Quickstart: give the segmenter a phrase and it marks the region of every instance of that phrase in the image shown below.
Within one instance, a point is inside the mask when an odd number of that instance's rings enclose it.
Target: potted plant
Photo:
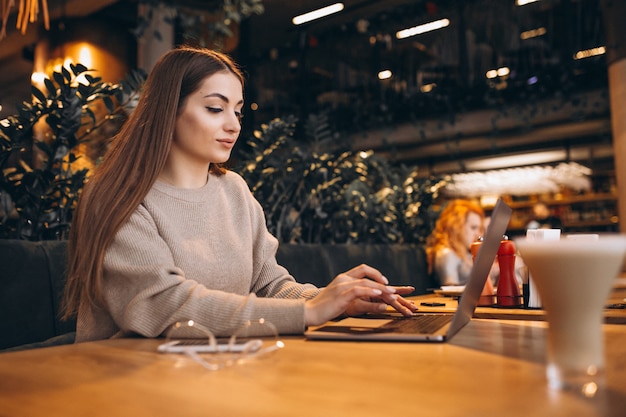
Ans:
[[[136,70],[119,84],[106,83],[90,74],[90,70],[80,63],[53,73],[52,78],[45,80],[45,92],[32,85],[32,103],[24,102],[16,114],[0,122],[0,239],[48,240],[64,238],[70,224],[74,207],[87,176],[88,168],[81,160],[86,158],[78,152],[88,143],[97,139],[104,141],[109,138],[133,103],[145,78],[145,73]],[[104,128],[112,125],[113,129],[99,135]]]
[[[233,169],[242,175],[265,210],[269,230],[283,243],[422,244],[432,229],[437,214],[433,209],[433,203],[445,182],[442,178],[417,179],[415,170],[403,166],[395,167],[372,152],[353,152],[342,137],[329,129],[328,115],[309,116],[300,135],[296,138],[297,119],[292,116],[274,120],[257,131],[247,142],[248,150],[243,152]],[[105,142],[112,136],[139,93],[146,74],[136,71],[119,84],[104,83],[100,78],[91,76],[87,68],[79,64],[54,73],[51,79],[45,81],[46,93],[34,86],[32,103],[24,103],[17,114],[0,123],[0,193],[2,200],[0,207],[0,238],[35,240],[64,239],[69,228],[73,211],[89,169],[79,164],[87,157],[78,151],[87,143],[95,141]],[[112,124],[112,128],[99,137],[97,133]],[[77,83],[77,77],[84,77],[84,82]]]
[[[372,152],[356,152],[349,149],[340,136],[330,131],[327,115],[312,116],[306,123],[304,137],[295,137],[297,119],[293,116],[275,120],[261,127],[248,142],[248,151],[235,169],[244,177],[265,212],[269,229],[282,243],[306,243],[423,244],[433,228],[437,215],[432,205],[446,181],[442,178],[417,179],[415,170],[403,166],[395,167]]]

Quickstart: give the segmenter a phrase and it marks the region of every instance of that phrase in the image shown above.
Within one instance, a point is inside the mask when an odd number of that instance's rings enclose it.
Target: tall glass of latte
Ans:
[[[593,395],[602,384],[605,366],[604,343],[602,328],[604,305],[611,290],[613,283],[623,266],[626,252],[626,235],[613,234],[589,236],[578,238],[574,235],[567,236],[555,241],[527,240],[523,238],[516,239],[515,243],[537,286],[546,313],[548,324],[547,365],[546,372],[549,386],[558,389],[573,389],[589,396]]]

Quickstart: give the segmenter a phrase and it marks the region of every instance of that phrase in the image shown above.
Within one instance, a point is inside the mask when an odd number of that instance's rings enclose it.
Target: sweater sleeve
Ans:
[[[313,296],[316,290],[295,283],[285,270],[272,262],[269,249],[265,247],[259,252],[268,256],[260,262],[256,281],[260,287],[257,294],[253,291],[246,295],[236,294],[221,290],[213,290],[185,276],[185,272],[175,265],[171,250],[159,234],[156,226],[146,209],[141,206],[118,233],[105,257],[103,290],[106,304],[105,309],[118,330],[118,335],[137,334],[148,337],[160,336],[176,321],[192,319],[205,326],[218,336],[228,336],[248,320],[263,318],[273,323],[280,333],[302,333],[305,327],[304,318],[304,298],[298,296]]]

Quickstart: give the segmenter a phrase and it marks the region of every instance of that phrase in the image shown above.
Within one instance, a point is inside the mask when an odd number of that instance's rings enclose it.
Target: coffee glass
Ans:
[[[586,238],[576,239],[574,235],[552,241],[530,240],[519,238],[514,240],[519,252],[530,271],[537,287],[547,316],[548,326],[547,363],[546,373],[548,384],[551,388],[579,391],[586,396],[593,396],[603,383],[605,363],[604,342],[602,329],[604,305],[611,290],[614,280],[623,266],[626,252],[626,235],[610,234],[597,236],[593,239]]]

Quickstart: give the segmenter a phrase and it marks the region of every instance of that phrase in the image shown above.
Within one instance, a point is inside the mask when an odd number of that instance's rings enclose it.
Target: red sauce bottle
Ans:
[[[515,258],[516,248],[514,242],[505,237],[501,242],[497,255],[500,272],[496,295],[497,301],[497,306],[515,308],[523,306],[523,302],[518,283],[515,276]]]

